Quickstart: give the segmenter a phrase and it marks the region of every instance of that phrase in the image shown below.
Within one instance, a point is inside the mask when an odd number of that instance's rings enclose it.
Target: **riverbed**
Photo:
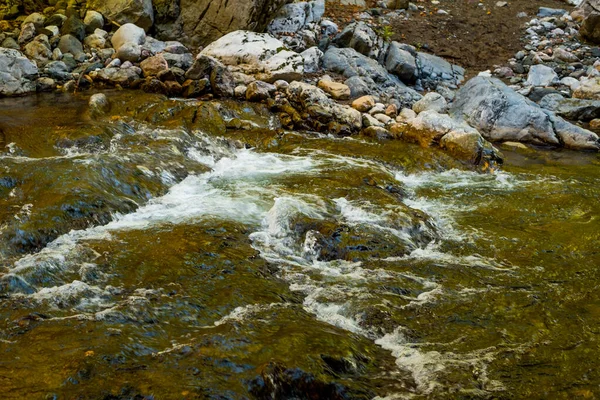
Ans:
[[[92,119],[87,110],[87,95],[48,94],[17,99],[0,99],[0,349],[0,381],[4,398],[159,399],[263,399],[578,398],[593,398],[600,390],[599,354],[600,298],[598,289],[600,258],[600,155],[592,153],[536,148],[501,147],[506,163],[491,173],[481,173],[436,149],[426,149],[408,143],[283,130],[263,105],[232,102],[169,100],[161,96],[111,91],[112,115]]]

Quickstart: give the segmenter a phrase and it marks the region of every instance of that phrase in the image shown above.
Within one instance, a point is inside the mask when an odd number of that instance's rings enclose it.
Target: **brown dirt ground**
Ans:
[[[508,6],[496,7],[497,0],[439,0],[439,4],[434,5],[431,1],[418,0],[414,3],[425,8],[426,12],[411,12],[409,20],[397,19],[391,21],[391,27],[394,34],[392,39],[415,46],[422,51],[431,52],[465,68],[469,76],[488,69],[493,69],[495,65],[502,65],[518,51],[522,49],[521,38],[525,29],[523,25],[536,15],[540,6],[572,10],[572,6],[560,0],[507,0]],[[346,7],[329,3],[325,14],[342,27],[353,19],[360,10],[355,7]],[[518,12],[526,12],[529,17],[517,18]],[[448,15],[437,14],[438,9],[449,11]],[[374,1],[367,2],[372,7]]]

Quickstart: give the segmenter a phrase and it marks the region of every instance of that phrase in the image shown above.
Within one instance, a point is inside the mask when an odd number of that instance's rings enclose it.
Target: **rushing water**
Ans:
[[[3,305],[0,323],[0,382],[3,398],[309,399],[502,398],[592,398],[600,393],[600,307],[597,270],[600,265],[600,159],[597,154],[505,149],[506,166],[491,175],[472,171],[439,152],[394,141],[387,142],[282,131],[260,105],[203,104],[112,94],[114,116],[94,122],[85,112],[85,98],[54,96],[0,102],[0,297]]]

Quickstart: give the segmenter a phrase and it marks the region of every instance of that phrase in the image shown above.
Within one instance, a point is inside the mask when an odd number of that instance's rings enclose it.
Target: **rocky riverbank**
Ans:
[[[116,10],[61,8],[61,4],[13,20],[0,22],[0,95],[8,96],[55,90],[70,92],[92,88],[115,87],[136,89],[178,97],[203,99],[230,98],[265,103],[271,112],[278,116],[284,128],[315,131],[340,135],[362,134],[383,139],[400,139],[426,146],[438,146],[464,161],[487,169],[502,161],[492,142],[517,142],[582,150],[598,150],[600,143],[596,134],[562,118],[586,120],[596,118],[600,96],[600,63],[594,58],[598,49],[580,44],[578,32],[584,13],[578,9],[572,17],[566,10],[540,8],[538,18],[529,22],[526,48],[493,73],[507,83],[492,77],[489,70],[464,84],[465,69],[407,44],[391,41],[385,30],[362,20],[352,22],[341,28],[325,17],[325,1],[317,1],[292,3],[280,7],[264,33],[236,29],[197,51],[179,41],[161,41],[147,34],[152,21],[143,18],[144,4],[135,12],[129,9],[113,15]],[[94,96],[93,115],[101,115],[107,103],[101,96]],[[398,8],[416,6],[392,1],[380,6]]]

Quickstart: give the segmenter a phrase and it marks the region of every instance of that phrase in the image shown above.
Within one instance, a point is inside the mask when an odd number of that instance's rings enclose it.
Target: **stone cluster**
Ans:
[[[360,133],[377,138],[400,139],[428,146],[438,146],[471,163],[487,167],[501,161],[501,155],[489,142],[515,141],[580,149],[599,149],[598,135],[561,118],[589,120],[600,116],[600,62],[592,63],[589,57],[598,49],[581,44],[576,38],[579,27],[577,19],[560,10],[541,8],[539,16],[528,24],[528,45],[505,66],[496,68],[494,74],[511,82],[510,87],[499,80],[481,76],[464,83],[465,70],[437,56],[419,51],[410,45],[388,40],[373,26],[364,21],[354,21],[340,30],[336,24],[324,18],[324,0],[284,4],[267,25],[265,33],[237,30],[224,35],[193,54],[190,48],[178,41],[161,41],[146,34],[154,19],[143,13],[144,7],[115,15],[98,4],[97,11],[88,9],[81,19],[78,12],[58,13],[54,9],[22,17],[15,29],[5,26],[0,34],[0,96],[18,95],[36,91],[64,90],[70,92],[90,87],[114,86],[189,98],[231,98],[266,103],[280,118],[284,127],[347,135]]]

